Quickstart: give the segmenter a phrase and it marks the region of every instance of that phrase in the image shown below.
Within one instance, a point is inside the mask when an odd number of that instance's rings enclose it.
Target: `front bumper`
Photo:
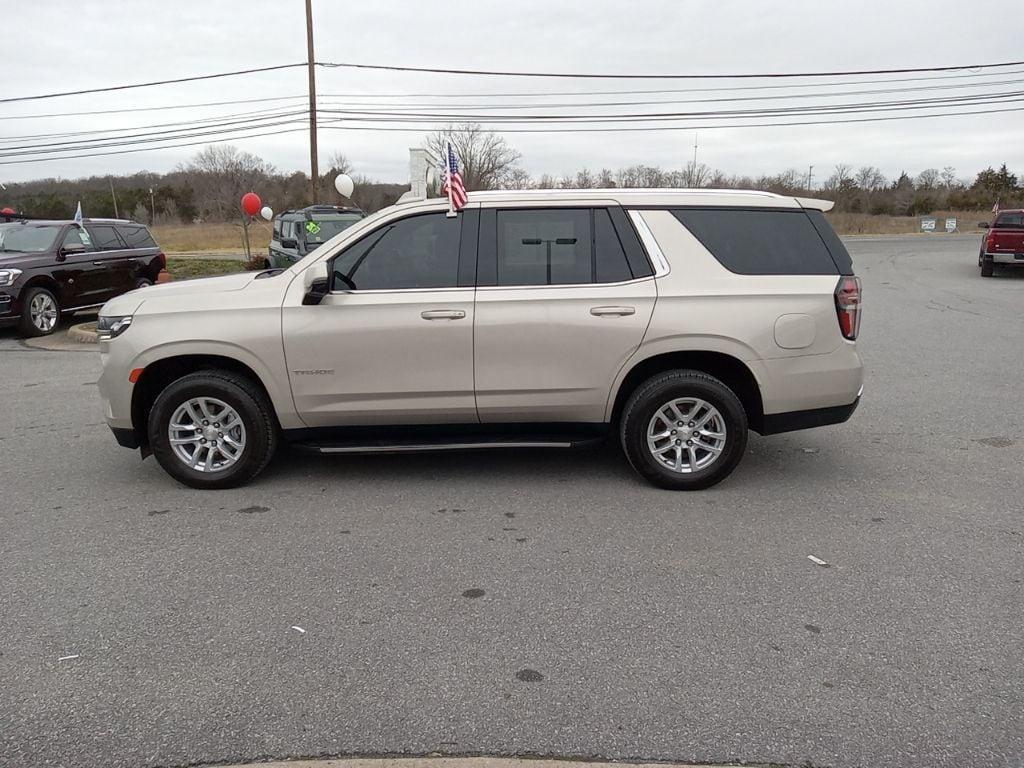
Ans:
[[[17,320],[20,315],[20,311],[15,300],[15,296],[0,290],[0,323],[10,322]]]

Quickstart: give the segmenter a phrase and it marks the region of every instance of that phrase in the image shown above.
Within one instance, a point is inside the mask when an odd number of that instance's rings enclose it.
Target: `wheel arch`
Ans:
[[[44,288],[53,294],[62,310],[65,303],[65,299],[60,284],[52,276],[44,274],[38,274],[31,277],[27,280],[19,293],[19,301],[23,312],[24,297],[29,290],[33,288]]]
[[[763,427],[764,417],[761,387],[750,367],[738,357],[721,351],[701,349],[688,349],[659,352],[636,361],[625,367],[609,400],[608,420],[612,423],[617,423],[625,403],[638,386],[656,374],[669,370],[686,369],[704,372],[720,380],[736,394],[744,407],[750,428],[759,433]]]
[[[150,362],[144,367],[132,390],[131,407],[132,428],[141,446],[148,447],[148,436],[147,423],[150,410],[160,393],[172,382],[186,375],[205,370],[220,370],[232,372],[245,378],[254,384],[266,398],[277,419],[277,411],[275,400],[262,377],[251,366],[235,357],[216,353],[190,353],[169,355]]]

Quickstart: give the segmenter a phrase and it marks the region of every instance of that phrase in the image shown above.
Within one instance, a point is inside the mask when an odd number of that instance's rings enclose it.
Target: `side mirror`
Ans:
[[[298,249],[298,244],[297,240],[293,239],[282,239],[280,242],[281,247],[287,249]]]
[[[303,298],[302,304],[305,306],[312,306],[319,305],[322,301],[329,293],[329,280],[326,278],[318,278],[313,280]]]
[[[59,252],[61,256],[65,256],[82,253],[86,252],[86,245],[79,243],[73,243],[62,246]]]
[[[989,229],[991,225],[987,222],[979,222],[977,226],[983,229]]]

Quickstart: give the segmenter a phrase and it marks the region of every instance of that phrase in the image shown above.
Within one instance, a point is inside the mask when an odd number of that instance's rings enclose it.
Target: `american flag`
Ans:
[[[458,166],[457,158],[450,142],[447,143],[447,161],[443,172],[442,185],[442,192],[448,196],[451,209],[455,211],[459,210],[466,205],[468,198]]]

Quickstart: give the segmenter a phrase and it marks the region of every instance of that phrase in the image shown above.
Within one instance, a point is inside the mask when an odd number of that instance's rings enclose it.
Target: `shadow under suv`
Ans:
[[[154,284],[167,261],[145,225],[125,220],[85,219],[81,225],[73,221],[24,220],[0,223],[0,323],[17,323],[22,336],[48,335],[55,330],[62,316],[81,310],[97,308],[118,295]]]

